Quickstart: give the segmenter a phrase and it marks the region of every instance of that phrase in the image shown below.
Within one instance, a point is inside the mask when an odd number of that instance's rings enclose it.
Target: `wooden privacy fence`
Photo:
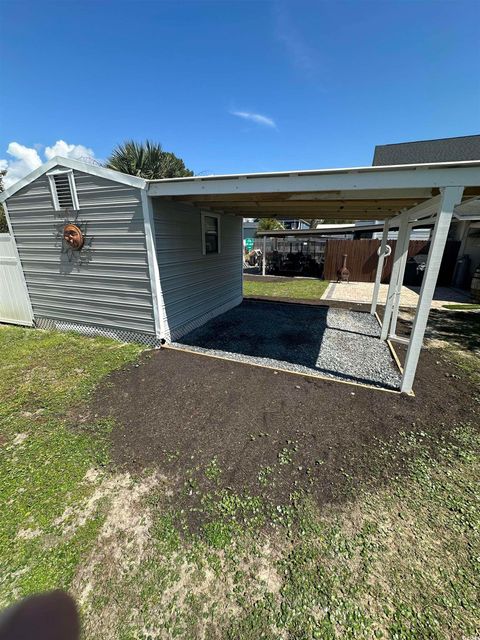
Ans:
[[[350,272],[350,281],[374,282],[375,278],[378,258],[377,251],[380,245],[380,240],[368,239],[349,240],[337,239],[328,239],[325,252],[324,275],[325,280],[337,280],[337,270],[342,267],[343,255],[347,253],[347,267]],[[439,285],[447,286],[451,284],[460,242],[454,241],[448,241],[444,253],[438,281]],[[413,240],[409,242],[408,258],[421,254],[426,256],[429,250],[430,242],[426,240]],[[388,242],[392,249],[391,255],[385,259],[382,277],[383,284],[389,282],[393,264],[393,257],[396,245],[396,239]]]

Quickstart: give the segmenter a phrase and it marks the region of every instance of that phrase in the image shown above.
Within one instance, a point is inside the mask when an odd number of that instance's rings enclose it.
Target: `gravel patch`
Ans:
[[[242,362],[272,366],[277,369],[319,375],[346,381],[352,381],[382,387],[399,389],[401,377],[387,344],[379,339],[380,329],[376,319],[368,313],[336,308],[244,300],[242,304],[201,326],[171,345]]]

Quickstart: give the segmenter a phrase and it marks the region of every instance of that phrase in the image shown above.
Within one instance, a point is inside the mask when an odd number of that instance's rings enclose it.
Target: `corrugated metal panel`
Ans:
[[[219,313],[230,305],[238,304],[242,296],[242,218],[222,214],[220,222],[220,254],[203,255],[202,250],[201,219],[201,211],[195,207],[177,203],[153,199],[154,207],[156,241],[161,285],[168,324],[172,335],[178,335],[178,329],[203,317],[214,317],[217,309]]]
[[[44,318],[153,333],[155,329],[140,190],[82,172],[73,171],[80,207],[76,221],[85,232],[86,240],[84,248],[79,252],[65,252],[62,240],[62,230],[66,221],[75,221],[74,215],[54,210],[47,176],[42,176],[13,195],[8,201],[9,213],[35,316]]]
[[[410,240],[429,240],[431,232],[431,229],[427,228],[426,229],[418,228],[413,228],[410,235]],[[388,232],[388,240],[396,240],[398,237],[398,230],[393,230]],[[381,240],[383,232],[376,232],[372,234],[372,238]]]
[[[31,325],[33,320],[30,305],[21,267],[15,250],[13,238],[8,234],[0,234],[0,321],[3,322],[26,325]]]

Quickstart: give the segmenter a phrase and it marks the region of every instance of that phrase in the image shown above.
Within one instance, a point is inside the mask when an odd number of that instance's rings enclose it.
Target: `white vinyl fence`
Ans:
[[[33,322],[33,315],[28,292],[26,286],[21,264],[16,249],[13,238],[7,232],[0,234],[0,322],[32,326]]]

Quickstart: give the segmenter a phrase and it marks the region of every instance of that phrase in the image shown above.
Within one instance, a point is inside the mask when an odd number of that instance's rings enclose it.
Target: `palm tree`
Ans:
[[[279,230],[284,228],[280,221],[274,218],[261,218],[258,223],[258,230],[261,231]]]
[[[163,151],[160,144],[147,140],[143,143],[132,140],[128,140],[121,144],[116,146],[105,164],[106,167],[112,169],[128,174],[148,179],[154,179],[193,176],[193,172],[186,168],[184,162],[172,153]]]

